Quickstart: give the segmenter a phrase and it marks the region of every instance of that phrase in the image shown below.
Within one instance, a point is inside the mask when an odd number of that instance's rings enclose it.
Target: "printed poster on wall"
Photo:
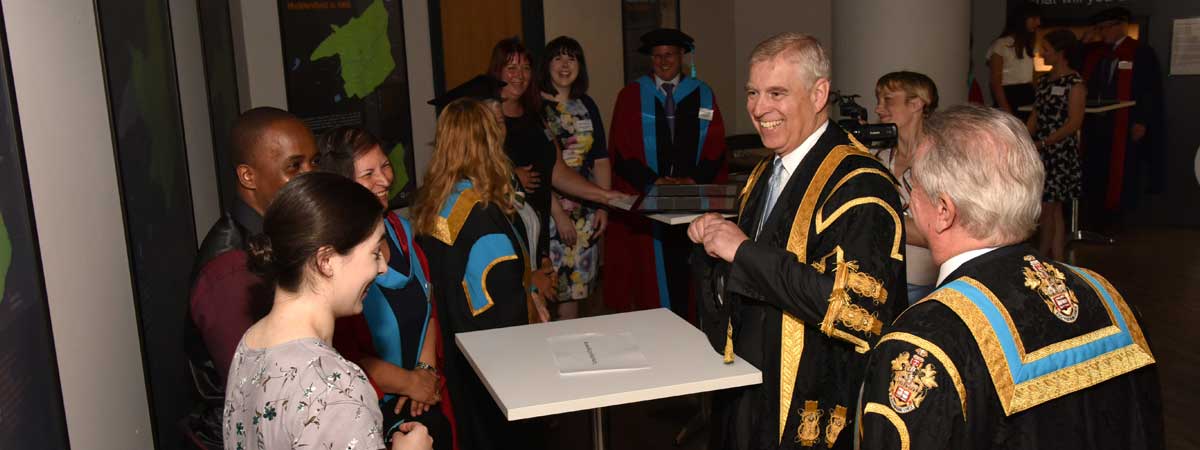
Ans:
[[[382,141],[394,171],[394,182],[389,196],[392,209],[407,206],[414,189],[414,170],[412,137],[401,0],[279,0],[279,6],[287,96],[289,110],[301,118],[316,134],[340,126],[359,126],[368,130]]]

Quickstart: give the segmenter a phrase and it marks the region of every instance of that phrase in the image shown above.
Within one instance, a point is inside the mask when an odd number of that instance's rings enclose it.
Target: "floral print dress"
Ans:
[[[376,450],[384,448],[384,432],[381,428],[382,417],[375,393],[363,371],[356,365],[344,359],[328,345],[316,338],[304,338],[263,349],[250,349],[242,342],[238,344],[228,377],[223,422],[224,448],[232,450],[293,449]]]
[[[550,259],[557,272],[559,301],[580,300],[588,298],[597,279],[599,251],[599,237],[596,233],[596,209],[562,195],[560,205],[574,222],[577,237],[575,245],[567,246],[561,242],[553,216],[548,225],[550,238],[549,249]],[[598,110],[588,96],[563,102],[545,101],[545,114],[549,131],[561,145],[563,161],[585,177],[595,180],[590,176],[596,160],[608,157],[604,142],[604,130]]]
[[[1043,201],[1053,201],[1062,202],[1079,196],[1082,189],[1081,181],[1082,173],[1078,150],[1079,144],[1076,134],[1067,137],[1045,147],[1039,151],[1044,166],[1045,174]],[[1083,79],[1078,73],[1073,72],[1053,80],[1049,75],[1042,77],[1037,84],[1034,107],[1037,113],[1037,128],[1032,136],[1035,141],[1044,139],[1065,125],[1069,117],[1069,101],[1071,89],[1077,86],[1082,87]]]

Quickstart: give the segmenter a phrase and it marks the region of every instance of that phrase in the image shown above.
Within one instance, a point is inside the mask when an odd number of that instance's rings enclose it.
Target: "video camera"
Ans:
[[[889,148],[895,146],[898,138],[898,129],[895,124],[890,123],[876,124],[867,124],[868,113],[866,108],[858,104],[855,100],[859,94],[843,95],[838,91],[832,91],[829,101],[838,105],[840,119],[836,123],[850,133],[860,142],[869,148]]]

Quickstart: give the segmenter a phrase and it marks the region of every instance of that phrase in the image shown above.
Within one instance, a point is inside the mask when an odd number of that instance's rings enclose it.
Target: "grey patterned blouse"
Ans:
[[[295,449],[374,450],[383,448],[382,418],[373,388],[360,368],[342,357],[328,345],[316,338],[304,338],[264,349],[249,349],[243,341],[239,343],[230,368],[226,392],[223,425],[224,448],[231,450]]]

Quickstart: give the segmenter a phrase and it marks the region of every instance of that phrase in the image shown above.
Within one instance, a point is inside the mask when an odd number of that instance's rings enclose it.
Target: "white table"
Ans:
[[[761,371],[738,357],[732,364],[724,364],[721,355],[715,352],[702,332],[667,309],[654,309],[634,312],[457,334],[456,342],[509,421],[593,409],[593,435],[596,448],[604,448],[601,408],[610,406],[757,384],[762,382]],[[651,367],[642,370],[560,376],[547,340],[551,337],[586,332],[609,333],[631,332]]]

